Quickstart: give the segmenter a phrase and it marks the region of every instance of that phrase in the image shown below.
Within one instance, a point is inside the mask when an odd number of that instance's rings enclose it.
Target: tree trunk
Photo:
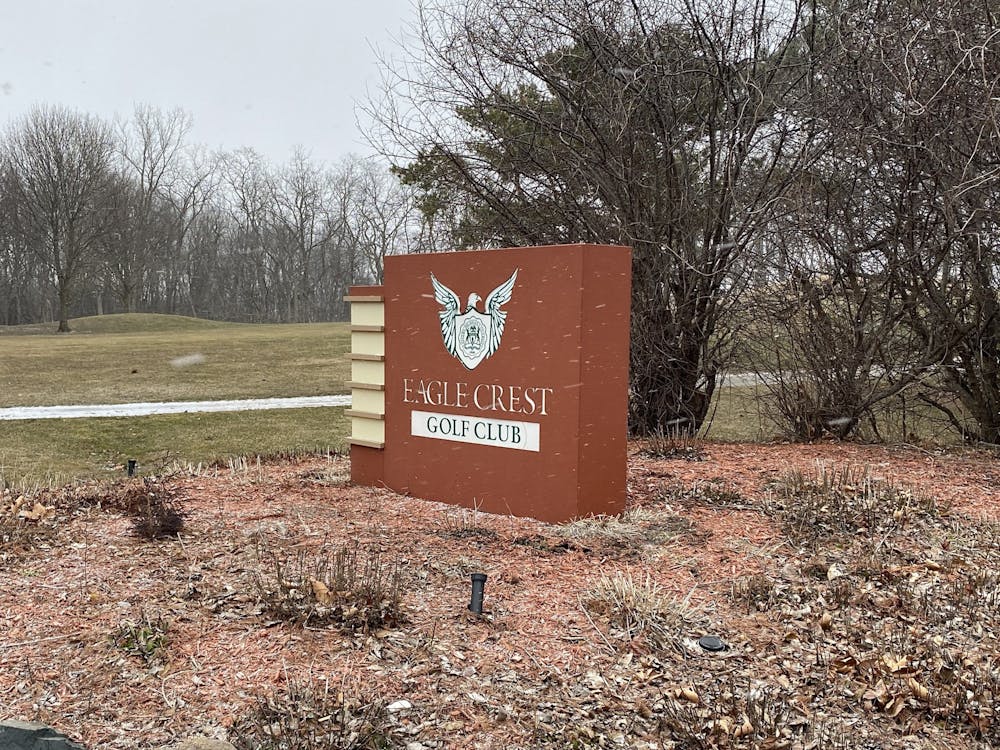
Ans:
[[[71,331],[68,321],[70,301],[68,288],[64,285],[60,285],[58,293],[59,303],[59,321],[57,331],[59,333],[66,333]]]

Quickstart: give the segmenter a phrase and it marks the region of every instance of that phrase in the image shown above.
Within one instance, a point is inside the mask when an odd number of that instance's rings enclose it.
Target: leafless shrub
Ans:
[[[348,631],[362,630],[367,631],[398,624],[404,620],[401,608],[401,571],[398,564],[386,563],[378,551],[362,552],[358,543],[310,551],[301,551],[291,555],[268,548],[259,543],[257,551],[258,568],[253,575],[258,595],[269,613],[283,620],[320,625],[331,624]]]
[[[132,530],[138,537],[152,541],[162,539],[176,539],[184,528],[184,520],[187,515],[181,506],[173,489],[145,477],[141,482],[130,483],[129,488],[123,493],[122,502],[132,515]]]
[[[290,680],[284,690],[258,699],[253,707],[236,720],[229,737],[238,750],[385,750],[400,746],[400,742],[393,736],[393,723],[383,701],[370,698],[350,698],[343,689],[334,691],[328,682]]]
[[[891,282],[865,275],[857,267],[858,260],[847,248],[825,243],[823,217],[815,218],[821,237],[802,240],[802,219],[793,220],[791,228],[779,226],[774,239],[775,253],[783,256],[777,276],[788,278],[785,282],[767,285],[753,291],[752,300],[758,322],[744,344],[747,360],[756,371],[769,397],[761,402],[768,417],[790,439],[810,441],[829,436],[842,439],[853,436],[865,429],[875,438],[880,438],[876,410],[914,382],[921,368],[909,360],[915,358],[913,341],[900,341],[901,309],[889,303]]]
[[[132,531],[139,538],[152,541],[177,538],[183,529],[187,515],[178,491],[171,481],[174,474],[161,476],[147,476],[128,479],[116,482],[83,482],[66,486],[52,492],[50,499],[54,506],[73,512],[86,507],[121,513],[132,517]]]

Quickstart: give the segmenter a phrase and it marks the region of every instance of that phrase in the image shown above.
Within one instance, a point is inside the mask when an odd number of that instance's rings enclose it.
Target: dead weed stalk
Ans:
[[[387,563],[378,551],[362,551],[358,542],[329,549],[326,545],[315,551],[300,551],[292,555],[263,546],[259,541],[256,553],[258,566],[253,577],[258,595],[266,610],[279,619],[304,624],[323,625],[332,624],[345,631],[369,631],[398,624],[403,621],[401,606],[401,571],[399,563]]]
[[[891,480],[874,477],[867,466],[846,465],[840,468],[820,464],[813,476],[797,470],[788,474],[770,499],[769,509],[781,518],[786,534],[797,542],[814,543],[837,536],[864,533],[878,535],[891,533],[904,527],[913,520],[935,517],[940,512],[935,501]]]
[[[229,737],[238,750],[386,750],[401,746],[393,732],[394,724],[384,702],[368,697],[349,698],[344,689],[332,690],[329,682],[303,681],[289,679],[284,690],[257,699],[253,707],[236,720]]]

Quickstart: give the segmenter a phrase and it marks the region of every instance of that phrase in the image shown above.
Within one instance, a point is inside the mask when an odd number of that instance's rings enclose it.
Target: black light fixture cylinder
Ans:
[[[137,466],[137,459],[128,459],[126,468],[128,477],[132,477],[135,475]]]
[[[476,614],[482,614],[483,608],[484,587],[487,579],[487,575],[483,573],[471,573],[472,588],[471,599],[468,609]]]

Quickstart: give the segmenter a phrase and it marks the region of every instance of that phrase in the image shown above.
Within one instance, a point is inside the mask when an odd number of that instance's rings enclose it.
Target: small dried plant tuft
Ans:
[[[654,458],[660,458],[679,459],[691,461],[704,461],[704,442],[697,436],[691,434],[689,430],[680,429],[676,427],[661,428],[645,437],[642,453],[647,456]]]
[[[588,610],[606,617],[611,625],[622,637],[631,640],[641,637],[654,650],[665,650],[672,647],[680,648],[684,634],[694,624],[702,619],[700,613],[690,603],[689,598],[681,599],[666,595],[649,575],[637,579],[629,572],[618,572],[611,576],[603,575],[589,592],[583,603]]]
[[[923,496],[891,480],[872,476],[867,466],[845,466],[841,468],[819,465],[812,477],[798,470],[788,474],[768,504],[781,517],[787,534],[796,541],[813,542],[836,536],[863,533],[884,533],[904,527],[911,520],[938,516],[939,508],[933,498]]]
[[[230,737],[237,750],[386,750],[400,746],[393,732],[394,723],[384,703],[376,699],[363,697],[349,698],[343,689],[333,691],[328,682],[290,680],[284,690],[257,699],[255,705],[234,723]]]
[[[331,549],[325,546],[315,551],[301,551],[292,555],[270,549],[259,542],[257,552],[258,568],[254,577],[259,598],[268,612],[279,619],[307,624],[332,624],[346,631],[367,631],[396,625],[404,620],[401,607],[401,570],[398,563],[387,563],[377,551],[362,552],[359,543],[347,544]]]
[[[54,530],[50,518],[53,513],[53,509],[23,494],[14,499],[10,493],[0,493],[0,563],[18,558],[40,542],[53,536]]]
[[[161,616],[153,617],[143,610],[137,621],[126,621],[119,623],[111,636],[112,643],[127,654],[139,657],[148,664],[164,658],[168,643],[167,631],[168,626]]]

